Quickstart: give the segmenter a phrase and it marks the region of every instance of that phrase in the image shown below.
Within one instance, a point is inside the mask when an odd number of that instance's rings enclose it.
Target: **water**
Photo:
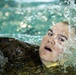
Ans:
[[[9,35],[10,38],[11,36],[16,38],[18,38],[14,36],[22,37],[21,36],[23,37],[18,39],[22,39],[24,41],[30,41],[31,43],[30,39],[31,34],[32,35],[36,37],[44,36],[47,31],[48,31],[49,27],[56,23],[61,21],[65,21],[66,20],[65,13],[68,7],[68,5],[63,4],[61,5],[57,2],[59,1],[53,2],[35,2],[25,3],[27,2],[23,3],[25,2],[21,3],[23,2],[19,3],[21,2],[10,1],[6,0],[6,1],[3,2],[3,0],[0,7],[0,25],[1,23],[0,30],[0,36],[5,36]],[[35,40],[35,44],[36,43],[40,43],[40,41],[38,42],[38,40],[32,39]],[[28,35],[29,37],[30,38],[28,40],[26,40],[28,37],[25,35]],[[23,39],[24,37],[25,39]]]
[[[48,31],[49,27],[50,27],[56,23],[62,21],[68,21],[72,26],[76,26],[76,5],[74,0],[63,0],[65,1],[58,0],[50,2],[51,1],[47,2],[38,2],[34,1],[34,3],[32,0],[27,2],[24,2],[24,0],[20,2],[21,1],[15,0],[11,1],[7,0],[2,0],[4,1],[0,1],[0,36],[3,37],[1,36],[8,37],[12,37],[17,39],[23,41],[30,43],[37,44],[39,45],[42,38],[46,33]],[[66,56],[71,58],[67,58],[65,59],[69,59],[66,64],[65,66],[70,65],[76,66],[76,62],[75,60],[76,54],[74,53],[76,53],[75,49],[76,51],[76,46],[75,46],[76,44],[73,44],[73,41],[69,42],[72,43],[71,48],[68,49],[68,52],[64,52],[67,54],[69,52],[68,56]],[[74,41],[76,41],[75,39],[74,37]],[[4,62],[2,59],[1,60]],[[71,50],[72,48],[72,52]]]

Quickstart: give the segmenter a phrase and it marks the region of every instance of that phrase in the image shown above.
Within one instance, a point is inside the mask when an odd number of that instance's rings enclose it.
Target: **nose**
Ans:
[[[53,38],[49,38],[51,39],[48,39],[48,43],[52,44],[53,46],[55,44],[55,40]]]

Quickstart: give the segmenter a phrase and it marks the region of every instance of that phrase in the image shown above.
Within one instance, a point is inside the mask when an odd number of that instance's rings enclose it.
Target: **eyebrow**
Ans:
[[[52,29],[48,29],[48,31],[51,31],[53,33]]]
[[[58,34],[62,37],[63,37],[67,40],[69,39],[65,36],[61,34]]]
[[[59,35],[63,37],[67,40],[69,39],[65,36],[61,34]],[[53,30],[52,29],[48,29],[49,32],[50,30],[53,34]]]

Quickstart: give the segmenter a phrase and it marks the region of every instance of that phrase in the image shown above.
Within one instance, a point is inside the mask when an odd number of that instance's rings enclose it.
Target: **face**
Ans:
[[[47,33],[42,40],[39,51],[40,57],[42,62],[47,61],[47,62],[51,62],[58,61],[59,54],[63,53],[64,47],[64,42],[68,40],[68,25],[64,25],[64,24],[60,22],[61,23],[58,23],[50,29],[49,29]]]

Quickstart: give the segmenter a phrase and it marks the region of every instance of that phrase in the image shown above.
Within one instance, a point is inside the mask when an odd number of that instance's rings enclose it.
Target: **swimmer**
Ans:
[[[13,74],[20,75],[18,74],[23,75],[31,75],[31,74],[33,75],[76,75],[76,71],[73,69],[69,68],[68,67],[69,71],[68,69],[68,73],[65,74],[64,73],[64,71],[62,67],[60,66],[64,66],[64,62],[65,62],[62,55],[64,55],[65,47],[66,49],[66,44],[69,40],[71,38],[75,35],[73,30],[74,30],[74,26],[72,30],[69,31],[69,23],[67,22],[60,22],[51,27],[43,38],[41,42],[40,46],[32,45],[25,42],[23,42],[13,38],[3,37],[0,38],[0,49],[2,53],[3,51],[4,56],[8,58],[8,63],[6,63],[5,67],[4,65],[5,70],[5,74],[8,75],[15,75]],[[67,59],[71,57],[70,56],[68,57],[67,58]],[[75,56],[74,57],[76,60]],[[59,63],[61,62],[62,64]],[[69,73],[70,72],[70,74]]]
[[[40,58],[43,64],[48,68],[52,66],[59,65],[59,59],[61,61],[59,56],[60,56],[61,53],[63,56],[65,45],[65,41],[66,43],[69,39],[69,35],[71,36],[75,35],[71,32],[70,33],[72,34],[69,34],[69,24],[68,22],[60,22],[58,23],[51,28],[50,28],[46,34],[43,38],[41,43],[40,46],[39,52]],[[61,59],[63,59],[62,57]]]

